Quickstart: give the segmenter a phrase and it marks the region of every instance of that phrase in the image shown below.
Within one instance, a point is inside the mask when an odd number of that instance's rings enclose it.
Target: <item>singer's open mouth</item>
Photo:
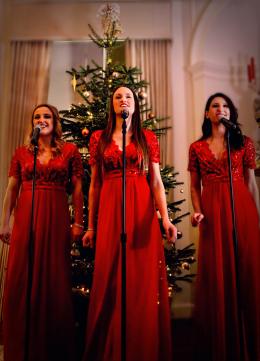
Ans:
[[[41,123],[39,124],[41,128],[42,129],[49,126],[48,125],[48,124],[44,122],[45,123]]]

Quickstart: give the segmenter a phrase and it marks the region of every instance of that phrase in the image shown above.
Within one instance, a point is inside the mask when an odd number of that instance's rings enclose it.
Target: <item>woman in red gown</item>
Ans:
[[[4,201],[0,232],[1,240],[8,242],[11,233],[9,254],[5,286],[3,311],[4,361],[24,361],[25,355],[25,347],[28,351],[27,361],[74,361],[74,325],[72,301],[71,295],[70,252],[71,239],[79,238],[82,232],[82,213],[83,199],[81,189],[82,165],[80,156],[75,145],[68,143],[64,143],[61,139],[61,128],[59,115],[57,109],[50,105],[44,104],[36,107],[32,114],[30,139],[35,126],[40,126],[39,147],[36,168],[35,202],[33,228],[33,242],[34,246],[30,300],[30,312],[27,320],[27,308],[29,237],[32,195],[33,153],[30,142],[16,150],[12,160],[9,175],[9,181]],[[69,179],[73,184],[72,200],[74,206],[75,222],[70,228],[70,219],[66,189]],[[15,206],[14,225],[12,231],[9,226],[10,215]],[[30,332],[26,338],[25,329]]]
[[[199,355],[197,359],[209,361],[260,361],[260,269],[259,196],[254,174],[255,162],[255,150],[251,139],[242,135],[237,122],[238,115],[230,98],[221,93],[216,93],[209,98],[206,105],[204,122],[202,128],[204,136],[190,146],[189,169],[191,176],[191,194],[194,210],[191,223],[195,226],[199,224],[200,234],[197,283],[194,316],[197,327]],[[239,300],[237,296],[235,264],[232,230],[232,222],[226,141],[226,128],[219,120],[224,117],[237,125],[237,130],[230,130],[231,155],[235,210],[235,214],[238,242]],[[240,342],[239,331],[238,308],[240,309],[243,327],[242,329],[244,342]]]
[[[122,111],[126,110],[128,114],[126,121],[127,126],[126,141],[126,209],[127,257],[127,277],[126,345],[126,360],[146,361],[171,360],[170,314],[162,239],[154,202],[158,207],[169,242],[174,241],[177,231],[168,218],[164,187],[161,180],[159,166],[159,151],[157,139],[152,131],[142,130],[139,110],[138,99],[131,89],[123,86],[116,89],[111,98],[110,113],[107,129],[93,133],[90,143],[90,161],[92,173],[89,197],[89,220],[88,229],[83,239],[83,245],[92,245],[96,235],[96,245],[95,268],[87,322],[85,361],[101,360],[114,361],[121,360],[121,242],[122,160]],[[150,178],[148,183],[145,171],[147,166]]]

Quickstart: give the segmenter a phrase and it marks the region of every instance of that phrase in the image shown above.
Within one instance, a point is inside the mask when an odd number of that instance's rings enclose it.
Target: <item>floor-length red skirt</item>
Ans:
[[[232,232],[232,218],[229,186],[229,182],[220,182],[216,181],[204,186],[202,196],[202,203],[203,213],[205,217],[200,226],[200,237],[195,308],[195,322],[200,329],[197,343],[201,360],[212,361],[234,361],[241,360],[260,361],[260,245],[259,220],[254,200],[243,181],[234,181],[235,214],[238,239],[239,301],[237,295],[234,250]],[[238,312],[241,312],[243,324],[243,347],[241,347],[239,340],[239,331]],[[242,349],[246,352],[241,359]]]
[[[70,260],[70,221],[67,197],[64,187],[52,186],[37,186],[35,194],[34,253],[30,307],[29,343],[29,361],[69,361],[74,360],[74,325],[71,293]],[[22,189],[15,212],[15,219],[11,240],[5,286],[3,316],[4,346],[4,361],[24,361],[26,318],[26,301],[28,274],[28,247],[31,206],[31,183]]]
[[[150,189],[145,176],[127,174],[126,190],[127,275],[126,294],[127,305],[126,320],[126,360],[131,361],[148,361],[171,360],[170,312],[167,288],[167,283],[161,232]],[[113,171],[110,175],[106,175],[102,187],[98,217],[98,229],[96,243],[95,269],[87,323],[86,346],[84,361],[95,360],[119,361],[121,357],[121,244],[120,240],[121,228],[122,181],[120,175]]]

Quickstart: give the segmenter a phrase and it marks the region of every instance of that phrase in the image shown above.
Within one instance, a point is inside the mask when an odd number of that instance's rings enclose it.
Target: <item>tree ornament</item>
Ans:
[[[181,268],[185,270],[189,270],[190,268],[190,266],[188,262],[184,262],[181,264]]]
[[[72,245],[71,251],[70,252],[71,256],[77,257],[81,255],[80,250],[78,248],[76,243],[74,242]]]
[[[88,117],[89,119],[93,119],[93,113],[91,111],[87,111]]]
[[[73,77],[71,83],[74,91],[75,93],[77,83],[76,76],[74,72]]]
[[[118,78],[119,77],[119,73],[115,71],[112,73],[112,75],[114,78]]]
[[[87,147],[83,146],[85,147],[78,148],[79,151],[81,155],[82,160],[85,161],[87,160],[89,156],[89,152]],[[83,209],[85,209],[85,206],[83,206]],[[85,129],[87,129],[86,127]]]
[[[146,98],[147,98],[147,93],[145,91],[141,91],[138,93],[138,97],[142,100]]]
[[[91,94],[87,91],[84,91],[83,94],[85,97],[89,97],[90,95]]]
[[[103,29],[104,34],[110,35],[114,30],[114,36],[120,34],[121,32],[121,25],[119,19],[120,12],[120,8],[118,4],[115,3],[109,4],[110,3],[103,5],[99,8],[98,12],[97,17],[101,18],[101,21]]]
[[[155,117],[154,113],[150,112],[148,115],[148,118],[151,119]]]
[[[86,127],[82,129],[82,132],[81,132],[84,137],[86,137],[89,133],[89,131]]]
[[[182,232],[178,230],[177,233],[177,239],[178,239],[182,238],[183,234]]]

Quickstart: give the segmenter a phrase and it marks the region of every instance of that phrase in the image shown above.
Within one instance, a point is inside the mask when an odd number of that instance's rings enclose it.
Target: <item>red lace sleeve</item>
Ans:
[[[160,153],[159,144],[156,136],[154,132],[149,130],[145,130],[144,132],[146,139],[148,147],[149,159],[149,161],[155,163],[159,163],[160,161]]]
[[[72,155],[71,161],[72,169],[72,176],[77,176],[75,177],[81,178],[83,175],[83,168],[81,156],[79,152],[77,147],[73,144]]]
[[[12,158],[8,174],[9,177],[13,177],[19,180],[21,179],[21,166],[19,158],[20,152],[20,148],[17,148]]]
[[[246,168],[255,169],[256,167],[256,153],[254,145],[252,139],[248,137],[245,137],[245,141],[244,148],[245,146],[244,160],[243,160],[245,169]]]
[[[197,158],[195,143],[192,143],[189,149],[189,156],[188,171],[193,172],[191,171],[199,173],[199,167],[198,156]]]
[[[98,156],[98,145],[102,131],[100,130],[96,131],[91,135],[91,136],[89,144],[89,150],[90,156],[89,163],[91,166],[95,164],[96,164]]]

